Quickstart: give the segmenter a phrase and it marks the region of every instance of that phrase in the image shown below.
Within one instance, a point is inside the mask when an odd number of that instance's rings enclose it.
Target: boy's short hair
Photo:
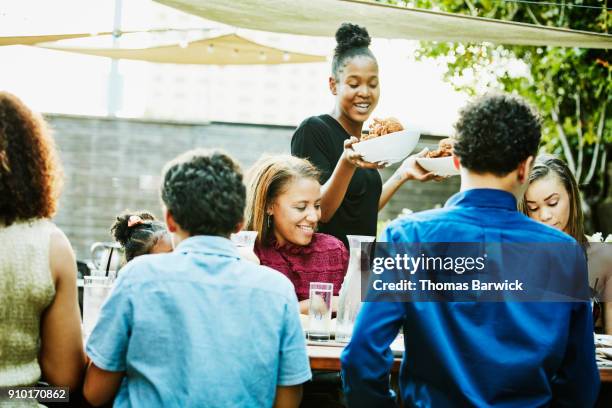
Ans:
[[[161,198],[167,209],[180,227],[191,235],[207,235],[228,236],[243,219],[246,191],[243,181],[242,173],[238,164],[224,152],[216,150],[195,149],[182,154],[165,165],[163,173],[161,191]]]
[[[454,146],[454,152],[459,158],[462,166],[469,170],[480,174],[489,173],[499,176],[504,176],[516,169],[519,164],[530,156],[535,156],[541,137],[541,125],[539,116],[535,110],[521,98],[507,94],[487,94],[475,100],[460,111],[460,117],[455,125],[457,141]]]

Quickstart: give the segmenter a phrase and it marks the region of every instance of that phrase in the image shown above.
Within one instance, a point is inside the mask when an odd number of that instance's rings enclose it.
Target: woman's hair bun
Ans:
[[[154,215],[149,212],[145,211],[141,211],[133,212],[127,211],[116,217],[116,221],[114,223],[111,227],[111,233],[116,241],[121,245],[125,247],[131,236],[135,226],[130,227],[128,226],[130,217],[134,216],[138,216],[144,221],[156,221]]]
[[[343,23],[338,29],[335,36],[337,44],[335,51],[336,55],[340,55],[353,48],[369,47],[371,39],[366,28],[350,23]]]

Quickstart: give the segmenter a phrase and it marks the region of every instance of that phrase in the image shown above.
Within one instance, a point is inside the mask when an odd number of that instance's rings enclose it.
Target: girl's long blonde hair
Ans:
[[[320,173],[308,160],[288,155],[277,155],[262,158],[256,162],[246,175],[247,197],[245,215],[245,230],[258,231],[257,242],[264,245],[268,244],[273,226],[273,220],[267,211],[277,197],[284,192],[288,184],[295,179],[308,178],[319,181]]]

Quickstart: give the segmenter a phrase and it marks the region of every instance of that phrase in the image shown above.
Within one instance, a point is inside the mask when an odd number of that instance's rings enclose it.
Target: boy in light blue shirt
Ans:
[[[241,259],[235,247],[227,236],[240,228],[245,204],[245,189],[239,167],[224,153],[196,150],[185,154],[166,165],[161,192],[168,228],[172,232],[176,247],[173,253],[141,256],[123,268],[112,292],[102,309],[99,320],[88,341],[86,350],[91,361],[84,384],[84,396],[93,405],[105,404],[114,398],[114,406],[175,407],[247,407],[298,406],[301,398],[301,384],[309,380],[311,375],[294,289],[288,279],[274,270]]]

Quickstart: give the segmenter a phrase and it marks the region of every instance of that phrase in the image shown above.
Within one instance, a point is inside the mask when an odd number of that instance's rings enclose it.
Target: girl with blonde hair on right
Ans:
[[[589,283],[596,301],[603,301],[603,317],[599,312],[599,303],[595,303],[594,314],[594,320],[597,328],[608,334],[612,334],[612,253],[605,244],[590,244],[584,230],[583,224],[584,220],[579,187],[574,176],[565,162],[553,155],[541,155],[536,158],[534,166],[529,177],[529,184],[523,198],[519,204],[520,211],[532,218],[564,232],[571,236],[582,245],[587,256],[589,275]]]

